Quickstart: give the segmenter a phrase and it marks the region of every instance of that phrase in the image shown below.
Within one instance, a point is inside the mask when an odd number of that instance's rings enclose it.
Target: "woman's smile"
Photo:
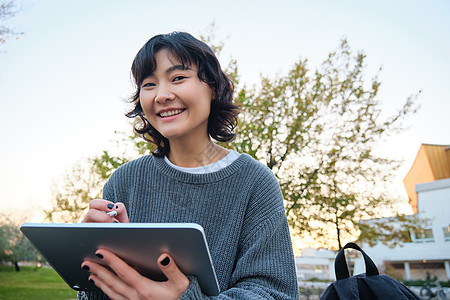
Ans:
[[[157,114],[157,115],[162,118],[165,119],[169,117],[176,116],[177,116],[186,110],[184,109],[166,109],[161,111]]]

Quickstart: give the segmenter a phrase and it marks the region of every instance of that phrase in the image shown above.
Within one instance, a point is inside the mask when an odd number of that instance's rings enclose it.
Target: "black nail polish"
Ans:
[[[102,254],[98,253],[95,254],[98,258],[103,259],[104,258]]]
[[[92,284],[96,284],[95,283],[93,279],[89,279],[89,283],[90,281]]]
[[[170,261],[169,257],[164,258],[161,262],[161,263],[163,266],[167,266],[170,262]]]
[[[88,265],[84,265],[82,268],[85,270],[90,271],[90,269]]]
[[[106,206],[110,209],[113,209],[114,208],[114,204],[110,203]]]
[[[120,208],[118,207],[120,206],[116,205],[116,209]]]
[[[120,223],[118,221],[114,221],[113,223]]]

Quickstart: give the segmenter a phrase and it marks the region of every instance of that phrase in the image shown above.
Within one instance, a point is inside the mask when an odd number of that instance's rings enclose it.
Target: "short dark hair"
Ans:
[[[237,116],[239,113],[239,107],[233,103],[233,92],[234,88],[232,83],[228,76],[222,71],[219,61],[209,46],[185,32],[171,32],[173,33],[157,35],[151,38],[140,50],[134,59],[131,70],[136,86],[136,91],[128,101],[133,104],[133,109],[126,113],[126,117],[135,118],[134,130],[146,140],[155,144],[157,148],[153,153],[156,157],[161,157],[168,154],[170,150],[169,141],[151,125],[149,121],[145,118],[142,107],[139,100],[140,91],[140,87],[144,79],[154,72],[156,68],[156,63],[155,54],[159,51],[163,49],[167,50],[178,59],[183,66],[192,66],[193,63],[197,68],[197,75],[200,80],[208,84],[213,91],[214,97],[211,102],[210,114],[208,121],[208,133],[214,139],[220,142],[227,142],[232,140],[235,136],[234,130],[237,125]]]

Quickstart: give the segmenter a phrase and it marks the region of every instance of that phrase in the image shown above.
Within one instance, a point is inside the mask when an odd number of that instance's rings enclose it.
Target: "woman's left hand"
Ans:
[[[154,281],[143,276],[113,253],[104,249],[99,249],[95,254],[104,261],[117,275],[97,263],[90,261],[84,261],[81,266],[90,272],[89,280],[93,281],[96,286],[112,299],[178,299],[185,291],[189,285],[189,280],[179,269],[171,257],[167,254],[162,254],[158,259],[158,265],[161,270],[169,280],[162,282]]]

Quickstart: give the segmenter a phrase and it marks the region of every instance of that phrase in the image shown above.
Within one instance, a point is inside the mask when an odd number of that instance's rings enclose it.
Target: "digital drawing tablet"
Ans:
[[[100,248],[110,250],[125,261],[142,275],[157,281],[163,281],[167,279],[157,266],[157,258],[163,253],[170,254],[181,271],[186,275],[191,275],[196,277],[204,294],[214,296],[219,294],[219,288],[203,228],[199,224],[189,223],[80,223],[66,224],[44,223],[24,223],[20,228],[22,232],[70,287],[76,290],[87,291],[100,291],[97,287],[88,281],[89,272],[81,268],[82,262],[87,259],[105,265],[95,254],[96,250]]]

